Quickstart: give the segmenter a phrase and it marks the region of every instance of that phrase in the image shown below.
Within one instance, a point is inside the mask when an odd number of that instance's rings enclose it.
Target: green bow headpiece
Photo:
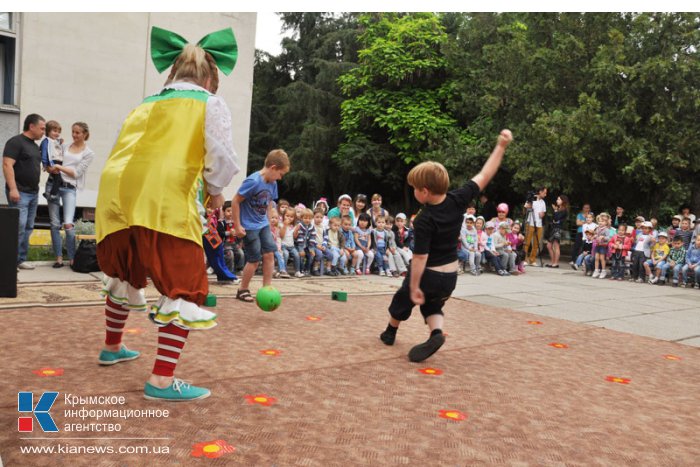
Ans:
[[[232,28],[227,28],[204,36],[197,44],[212,56],[218,67],[225,75],[229,75],[236,64],[238,52],[236,40]],[[188,43],[184,38],[173,32],[153,26],[151,32],[151,57],[158,72],[162,72],[172,65]]]

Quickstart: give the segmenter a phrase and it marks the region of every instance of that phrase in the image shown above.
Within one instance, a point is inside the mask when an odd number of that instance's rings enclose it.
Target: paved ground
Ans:
[[[474,302],[538,314],[649,337],[700,347],[700,290],[641,284],[594,279],[572,270],[564,263],[559,269],[532,267],[525,275],[514,277],[499,277],[493,274],[484,274],[478,277],[467,275],[460,276],[454,295]],[[393,290],[401,283],[398,279],[384,278],[375,275],[364,278],[382,287],[373,288],[354,281],[325,279],[281,280],[277,283],[284,294],[315,293],[323,294],[336,289],[358,293],[385,292]],[[47,267],[48,263],[32,271],[20,271],[18,280],[23,284],[33,283],[35,292],[45,295],[52,293],[37,284],[96,281],[100,274],[78,274],[67,268],[57,270]],[[236,287],[214,287],[214,293],[224,296],[232,296]],[[16,300],[0,299],[0,306],[29,301],[20,295]],[[96,297],[88,293],[83,300],[96,301]],[[151,296],[156,297],[155,291],[151,291]]]

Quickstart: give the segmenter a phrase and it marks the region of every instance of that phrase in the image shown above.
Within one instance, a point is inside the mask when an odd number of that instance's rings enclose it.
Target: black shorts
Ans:
[[[424,294],[425,298],[425,303],[419,307],[424,319],[435,314],[444,315],[442,309],[444,304],[450,297],[456,285],[457,277],[457,273],[446,273],[434,271],[426,268],[421,278],[420,287]],[[410,295],[410,280],[411,276],[409,271],[403,282],[401,287],[395,294],[390,305],[389,310],[390,315],[395,319],[401,321],[407,320],[410,316],[415,305],[411,300]]]

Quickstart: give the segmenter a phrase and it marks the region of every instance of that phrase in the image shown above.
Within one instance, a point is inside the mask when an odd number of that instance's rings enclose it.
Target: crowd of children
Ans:
[[[378,193],[372,196],[372,206],[367,209],[367,197],[359,193],[345,216],[337,209],[331,211],[325,198],[319,199],[311,210],[302,204],[293,205],[281,198],[269,216],[272,236],[277,246],[275,253],[276,270],[273,277],[282,278],[317,276],[366,275],[376,272],[379,276],[404,277],[409,269],[413,251],[413,231],[410,217],[403,213],[392,216],[381,206],[382,198]],[[671,227],[664,229],[640,216],[636,218],[634,227],[619,222],[617,228],[612,227],[612,217],[607,213],[595,214],[588,212],[578,234],[582,236],[580,253],[569,263],[574,270],[582,269],[586,275],[594,278],[643,282],[662,285],[669,281],[675,286],[700,285],[700,242],[698,235],[700,219],[691,230],[694,219],[680,215],[674,216]],[[455,246],[460,264],[460,274],[467,272],[477,276],[490,269],[499,276],[525,274],[525,255],[521,221],[508,218],[509,206],[503,202],[497,206],[497,216],[489,220],[477,214],[475,203],[470,203],[464,215],[464,222]],[[245,263],[245,254],[242,243],[235,234],[231,205],[227,201],[222,214],[216,213],[226,264],[230,271],[239,274]],[[342,195],[338,202],[351,197]]]
[[[594,218],[593,213],[588,213],[581,230],[583,241],[581,253],[570,264],[575,271],[582,267],[585,274],[594,278],[604,279],[608,276],[607,265],[610,264],[611,275],[608,279],[622,281],[629,272],[628,280],[632,282],[664,285],[668,282],[675,286],[700,288],[700,220],[688,215],[677,215],[673,217],[671,226],[662,229],[654,219],[648,221],[642,216],[635,217],[634,227],[621,223],[614,229],[611,217],[608,213],[600,213]],[[691,228],[691,223],[695,223],[695,229]]]

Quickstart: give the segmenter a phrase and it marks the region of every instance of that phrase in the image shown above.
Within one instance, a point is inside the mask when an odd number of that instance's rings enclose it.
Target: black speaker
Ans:
[[[19,208],[0,207],[0,297],[8,297],[13,298],[17,296],[17,267],[18,245],[19,213]]]

